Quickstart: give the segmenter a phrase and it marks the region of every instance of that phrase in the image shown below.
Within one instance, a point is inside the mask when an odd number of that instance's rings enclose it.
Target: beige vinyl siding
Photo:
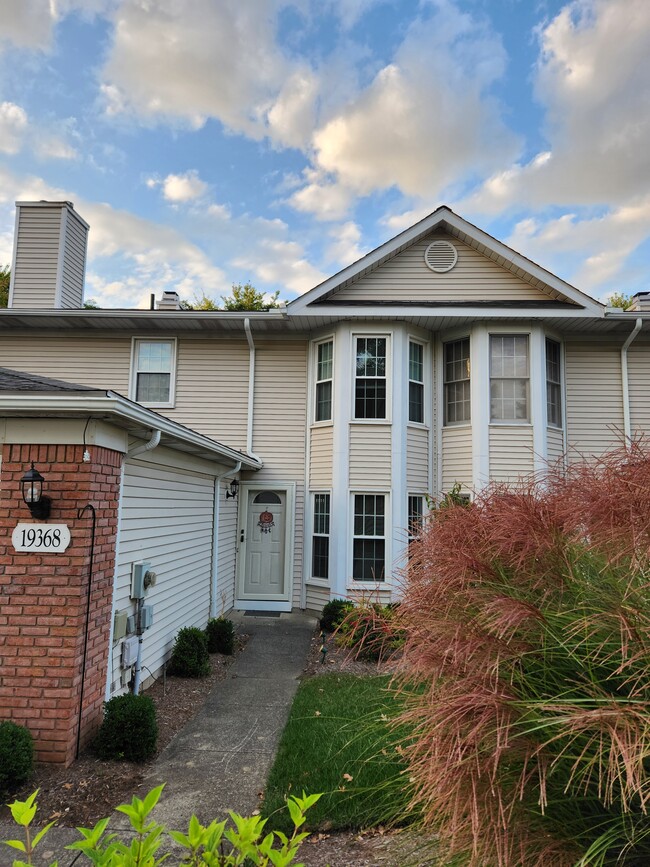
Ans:
[[[547,427],[547,459],[550,467],[561,465],[564,455],[564,438],[563,431],[554,427]]]
[[[226,492],[229,488],[231,479],[221,480],[219,494],[220,501],[219,508],[218,554],[218,571],[216,609],[218,615],[230,611],[233,607],[235,595],[237,547],[238,543],[237,528],[239,497],[226,499]]]
[[[330,592],[329,588],[314,585],[307,583],[306,592],[306,608],[311,611],[321,613],[324,606],[330,599]]]
[[[650,436],[650,345],[638,337],[628,351],[628,372],[630,403],[630,417],[632,433],[637,436]],[[650,328],[647,324],[645,328]]]
[[[86,256],[86,245],[87,229],[76,218],[72,213],[67,212],[65,243],[62,278],[60,306],[64,308],[78,308],[82,307]]]
[[[565,349],[566,404],[568,444],[568,460],[578,460],[583,456],[599,455],[620,443],[623,429],[623,412],[620,355],[620,344],[599,342],[566,342]]]
[[[526,425],[491,425],[489,432],[489,457],[490,477],[491,481],[502,483],[514,483],[532,473],[534,469],[533,427]]]
[[[438,301],[510,301],[514,300],[551,301],[559,293],[544,292],[475,250],[470,246],[444,233],[436,232],[407,249],[351,285],[332,295],[329,300],[364,301],[380,300],[433,302]],[[441,274],[431,271],[424,262],[424,251],[433,240],[445,240],[453,243],[458,252],[458,262],[451,271]]]
[[[12,307],[19,308],[54,308],[56,292],[62,209],[58,207],[47,208],[39,207],[31,209],[21,208],[16,243],[16,257],[14,265],[14,281]]]
[[[246,340],[182,338],[177,341],[177,355],[175,405],[172,409],[164,409],[164,414],[183,424],[233,448],[246,450],[246,438],[248,402],[249,351]]]
[[[350,442],[349,471],[350,487],[359,490],[383,488],[390,489],[391,485],[391,425],[361,424],[350,424]]]
[[[0,365],[29,373],[39,374],[83,385],[113,390],[128,396],[131,347],[131,339],[127,337],[110,337],[99,335],[90,337],[40,335],[36,334],[27,339],[11,335],[0,339]]]
[[[407,486],[409,491],[427,493],[429,488],[429,431],[421,428],[408,427],[407,432]]]
[[[125,464],[118,561],[116,571],[115,608],[133,613],[136,607],[130,599],[131,563],[139,561],[149,562],[157,577],[156,585],[148,592],[146,602],[153,605],[153,626],[144,633],[142,664],[146,667],[143,676],[156,675],[169,656],[178,630],[184,626],[205,627],[209,614],[212,556],[213,497],[214,483],[212,476],[174,467],[174,452],[160,448],[152,461],[133,459]],[[119,683],[121,640],[113,646],[111,681],[113,694],[124,690]]]
[[[445,493],[450,492],[455,484],[459,483],[467,490],[471,490],[473,486],[472,447],[472,429],[470,425],[456,427],[450,426],[442,429],[442,474],[441,491]]]
[[[310,438],[310,458],[309,462],[310,470],[309,484],[312,489],[325,488],[332,488],[333,432],[332,425],[325,427],[312,427]]]

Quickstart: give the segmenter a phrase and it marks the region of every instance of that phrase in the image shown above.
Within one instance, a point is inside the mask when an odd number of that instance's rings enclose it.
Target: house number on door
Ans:
[[[21,552],[38,552],[61,553],[65,551],[69,545],[71,538],[68,526],[63,524],[25,524],[16,525],[12,535],[12,543],[15,550]]]

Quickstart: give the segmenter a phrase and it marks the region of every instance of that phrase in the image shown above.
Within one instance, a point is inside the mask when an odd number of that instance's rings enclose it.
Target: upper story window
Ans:
[[[558,342],[547,338],[545,342],[546,348],[546,378],[547,400],[547,424],[556,427],[562,427],[561,366],[561,347]]]
[[[387,395],[386,369],[387,365],[387,337],[356,337],[355,405],[354,418],[359,419],[386,419]]]
[[[139,339],[134,342],[134,361],[132,393],[136,401],[153,406],[170,406],[173,402],[176,342],[172,340],[149,340]]]
[[[424,423],[424,348],[422,344],[414,341],[409,341],[409,390],[408,394],[409,406],[409,413],[408,418],[410,422]]]
[[[332,419],[332,388],[333,366],[333,341],[329,340],[317,344],[316,371],[315,416],[315,422],[328,421]]]
[[[490,421],[504,421],[517,422],[528,421],[529,417],[528,403],[529,385],[529,335],[490,335]]]
[[[468,337],[444,344],[444,424],[449,425],[469,422],[471,418],[470,363],[470,339]]]

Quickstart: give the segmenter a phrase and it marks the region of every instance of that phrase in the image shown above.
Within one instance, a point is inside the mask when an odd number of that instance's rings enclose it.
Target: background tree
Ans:
[[[227,297],[221,296],[224,303],[223,309],[227,311],[265,311],[271,309],[281,307],[278,301],[279,295],[279,290],[270,296],[263,292],[256,290],[254,286],[248,282],[244,284],[232,284],[232,295]]]
[[[624,309],[628,308],[632,302],[632,296],[624,294],[625,293],[615,292],[609,297],[608,302],[610,306],[619,308]]]
[[[97,302],[94,299],[90,298],[83,302],[83,309],[101,309]]]
[[[218,310],[220,309],[215,299],[208,296],[203,292],[199,297],[196,293],[191,301],[182,300],[181,303],[182,308],[188,310]]]
[[[3,266],[0,266],[0,307],[7,307],[8,303],[10,279],[10,268],[7,264]]]

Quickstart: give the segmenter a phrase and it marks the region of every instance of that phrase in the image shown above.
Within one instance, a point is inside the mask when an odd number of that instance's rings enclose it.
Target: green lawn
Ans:
[[[296,696],[269,778],[262,810],[264,816],[273,815],[272,825],[281,827],[286,813],[284,806],[287,795],[320,792],[324,795],[308,814],[308,826],[330,829],[367,827],[404,820],[409,796],[409,788],[404,766],[395,748],[405,736],[388,725],[400,702],[388,688],[389,678],[384,676],[368,677],[332,674],[310,678],[302,683]]]

